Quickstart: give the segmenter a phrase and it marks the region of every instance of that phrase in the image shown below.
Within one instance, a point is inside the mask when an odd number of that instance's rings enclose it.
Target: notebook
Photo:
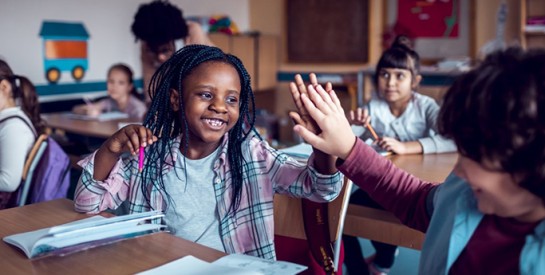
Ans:
[[[65,115],[70,118],[73,119],[88,120],[107,121],[121,119],[125,119],[129,118],[128,114],[120,112],[107,112],[101,114],[97,116],[81,115],[83,114],[66,113]]]

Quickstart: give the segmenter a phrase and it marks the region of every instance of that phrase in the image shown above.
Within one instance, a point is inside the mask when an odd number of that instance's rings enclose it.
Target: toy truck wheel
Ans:
[[[54,83],[58,82],[60,78],[61,75],[59,69],[55,68],[51,68],[47,70],[46,74],[46,78],[49,82]]]
[[[85,72],[83,68],[84,67],[79,66],[75,66],[77,67],[74,67],[71,73],[72,73],[72,77],[77,81],[80,81],[83,77]]]

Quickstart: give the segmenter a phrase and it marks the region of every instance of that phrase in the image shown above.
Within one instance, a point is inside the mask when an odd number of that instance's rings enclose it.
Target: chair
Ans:
[[[30,187],[33,177],[34,171],[42,156],[47,146],[47,134],[41,134],[37,139],[34,144],[24,164],[21,185],[19,189],[17,201],[17,206],[22,206],[26,204],[27,199]]]
[[[305,227],[302,208],[302,199],[294,198],[284,195],[275,195],[274,204],[275,234],[278,237],[285,237],[294,239],[307,241],[307,237],[305,231]],[[352,183],[349,179],[345,178],[344,185],[338,197],[333,201],[328,203],[327,212],[328,210],[328,224],[330,236],[330,241],[335,243],[334,252],[334,267],[337,268],[339,264],[340,246],[342,238],[343,226],[345,216],[348,205],[350,193],[352,187]],[[294,259],[285,259],[289,261]]]

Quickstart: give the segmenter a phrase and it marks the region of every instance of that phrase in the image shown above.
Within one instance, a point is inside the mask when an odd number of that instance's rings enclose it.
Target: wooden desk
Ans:
[[[421,249],[425,236],[422,232],[410,228],[404,225],[391,213],[386,211],[358,205],[349,204],[343,234],[360,237],[415,249]],[[453,169],[458,157],[458,153],[444,153],[446,154],[393,155],[390,158],[395,165],[424,180],[439,183],[443,182],[444,180]]]
[[[71,118],[67,116],[62,113],[51,113],[42,115],[42,117],[46,123],[48,127],[61,130],[68,132],[79,134],[90,137],[107,138],[117,131],[120,122],[130,122],[130,119],[125,119],[105,121],[87,120],[83,120]]]
[[[6,274],[131,274],[149,269],[188,255],[192,255],[203,260],[211,262],[227,254],[177,237],[167,233],[158,233],[108,245],[74,253],[63,257],[52,256],[34,260],[29,260],[19,249],[0,241],[0,259],[1,273]],[[73,202],[66,199],[62,199],[53,201],[4,210],[0,211],[0,238],[13,234],[53,226],[88,217],[84,214],[78,213],[73,210]]]

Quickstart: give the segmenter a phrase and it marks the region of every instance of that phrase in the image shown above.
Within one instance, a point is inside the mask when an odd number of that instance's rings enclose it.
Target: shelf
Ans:
[[[536,17],[541,17],[545,16],[545,1],[541,0],[520,0],[520,38],[521,46],[525,48],[531,48],[538,47],[545,48],[545,25],[528,25],[527,23],[529,18]]]

